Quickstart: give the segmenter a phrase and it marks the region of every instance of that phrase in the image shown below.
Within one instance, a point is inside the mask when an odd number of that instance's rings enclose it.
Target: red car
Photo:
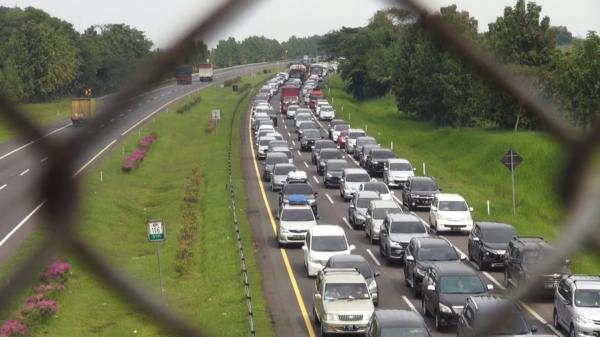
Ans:
[[[346,138],[348,134],[348,130],[343,130],[338,137],[337,142],[338,145],[340,149],[345,149],[346,142]]]

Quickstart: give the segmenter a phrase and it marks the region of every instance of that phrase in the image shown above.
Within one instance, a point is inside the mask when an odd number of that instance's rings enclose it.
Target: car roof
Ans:
[[[277,146],[273,148],[271,152],[291,152],[291,150],[287,147],[281,146]]]
[[[396,207],[400,208],[400,207],[395,201],[391,200],[373,200],[369,203],[375,208],[392,208]]]
[[[333,140],[327,139],[318,139],[320,140],[316,140],[315,143],[315,144],[320,143],[331,143],[335,145],[335,142],[331,141]]]
[[[274,168],[287,167],[295,168],[297,167],[293,164],[289,163],[278,163],[274,165]]]
[[[427,176],[411,176],[413,177],[408,177],[409,180],[414,181],[419,181],[417,180],[426,181],[433,181],[435,180],[431,177]]]
[[[378,192],[374,191],[359,191],[357,192],[358,196],[356,197],[361,198],[371,198],[380,199],[380,195]]]
[[[431,266],[432,268],[437,269],[442,276],[447,275],[457,276],[460,275],[477,275],[477,272],[473,269],[460,261],[440,261],[434,262]]]
[[[320,225],[310,228],[309,230],[312,234],[312,236],[318,236],[339,235],[345,235],[344,231],[340,226],[336,225],[330,225],[318,224]]]
[[[366,284],[364,277],[357,271],[350,268],[327,268],[323,269],[324,277],[326,283],[359,283]]]
[[[476,225],[481,226],[479,227],[485,230],[486,229],[493,229],[491,228],[500,229],[510,229],[515,230],[515,229],[512,225],[503,223],[494,222],[480,221],[481,222],[476,222]]]
[[[408,213],[399,214],[397,213],[391,213],[393,214],[388,214],[387,217],[393,222],[411,222],[416,221],[421,223],[421,218],[420,218],[414,214]]]
[[[419,314],[412,310],[388,309],[380,309],[376,310],[374,314],[379,326],[382,327],[426,327],[422,318]]]
[[[362,129],[354,128],[352,128],[348,130],[348,133],[355,132],[361,132],[365,133],[366,132]]]
[[[363,136],[357,137],[357,141],[360,140],[377,140],[374,137],[365,135],[366,136]]]
[[[512,241],[515,241],[521,245],[527,250],[529,250],[547,249],[548,250],[553,249],[555,248],[551,245],[544,239],[540,237],[527,237],[517,236],[512,239]]]
[[[304,209],[313,211],[310,205],[301,205],[285,203],[283,207],[283,210],[290,209]]]
[[[271,151],[267,153],[268,158],[269,157],[285,157],[287,160],[287,155],[284,153],[280,151]],[[277,148],[278,147],[274,148],[277,149]],[[288,150],[289,152],[289,149]]]
[[[438,200],[443,201],[465,201],[465,199],[461,196],[457,194],[445,193],[439,193],[437,194],[436,195]]]
[[[359,168],[345,168],[344,171],[345,174],[368,174],[368,173],[365,169]]]
[[[406,159],[402,158],[391,158],[386,160],[388,161],[386,162],[391,163],[406,163],[410,164],[410,161]]]
[[[330,257],[331,262],[342,262],[361,263],[368,263],[368,262],[363,256],[354,254],[351,254],[347,255],[335,255]]]
[[[320,152],[339,152],[339,149],[335,148],[325,148],[320,150],[322,151]]]
[[[344,159],[331,159],[327,161],[326,165],[329,165],[345,163],[348,164],[348,161]]]
[[[367,186],[374,185],[372,186],[377,185],[383,185],[387,186],[384,182],[378,181],[368,181],[370,182],[365,182],[361,183],[363,186],[363,188]]]
[[[452,245],[447,239],[437,236],[432,236],[428,237],[416,237],[411,240],[415,240],[419,242],[419,247],[427,247],[452,246]]]

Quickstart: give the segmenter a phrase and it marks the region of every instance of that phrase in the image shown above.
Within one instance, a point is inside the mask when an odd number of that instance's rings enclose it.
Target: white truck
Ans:
[[[204,64],[199,64],[199,70],[198,72],[200,81],[212,81],[213,79],[214,68],[212,64],[210,63],[202,63]]]

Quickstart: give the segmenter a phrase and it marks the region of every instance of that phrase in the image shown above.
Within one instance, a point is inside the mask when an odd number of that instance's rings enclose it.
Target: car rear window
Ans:
[[[284,192],[286,195],[297,194],[306,195],[311,194],[313,193],[312,188],[310,185],[306,184],[289,184],[284,187]]]
[[[376,208],[374,211],[373,218],[376,219],[383,219],[385,218],[387,214],[402,214],[403,212],[401,208],[397,207],[395,208]]]
[[[350,174],[347,174],[345,180],[348,182],[366,182],[370,181],[370,176],[366,173],[354,173]]]
[[[314,215],[311,209],[284,209],[282,213],[281,220],[286,221],[311,221],[315,220]]]
[[[393,233],[398,234],[421,233],[426,233],[426,229],[422,223],[414,221],[409,222],[407,221],[403,221],[401,222],[393,222],[390,227],[390,232]]]
[[[297,169],[293,166],[279,166],[274,168],[274,173],[277,175],[287,175],[289,172],[294,171]]]

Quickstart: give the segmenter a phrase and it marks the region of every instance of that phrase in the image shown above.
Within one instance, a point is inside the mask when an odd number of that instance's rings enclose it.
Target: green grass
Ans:
[[[145,220],[151,218],[163,218],[166,224],[167,240],[159,246],[168,306],[215,336],[247,336],[249,332],[244,293],[241,280],[239,256],[235,241],[228,191],[225,186],[227,180],[226,161],[228,130],[234,107],[243,93],[231,94],[231,88],[214,86],[201,92],[202,102],[184,114],[176,114],[174,106],[141,129],[141,136],[155,131],[159,137],[138,169],[128,175],[121,171],[122,151],[131,152],[140,138],[136,131],[84,179],[83,190],[84,197],[79,227],[83,237],[103,256],[158,300],[160,295],[155,245],[146,241]],[[56,316],[34,330],[34,335],[67,336],[169,336],[168,332],[160,331],[151,318],[145,317],[115,294],[112,287],[98,281],[75,257],[66,254],[73,266],[67,290],[59,296],[61,308]],[[256,265],[251,234],[246,216],[241,166],[239,127],[243,117],[243,111],[239,111],[236,117],[233,132],[233,163],[241,230],[252,288],[254,316],[257,334],[263,336],[275,336],[261,288],[261,276]],[[186,179],[197,166],[203,173],[198,209],[200,226],[195,247],[193,266],[190,273],[180,277],[173,268]],[[214,108],[223,109],[222,118],[216,133],[207,134],[204,130]],[[30,250],[36,240],[28,240],[16,257],[0,270],[2,275]],[[256,84],[270,75],[259,75],[254,79],[244,78],[240,87],[245,83]],[[249,95],[241,106],[243,110],[248,104]],[[103,182],[98,178],[103,172]]]
[[[458,193],[464,196],[471,206],[475,208],[475,218],[481,220],[495,220],[513,224],[521,235],[535,235],[557,240],[561,236],[560,225],[564,213],[557,197],[556,182],[566,156],[560,145],[542,132],[518,132],[478,129],[437,127],[431,123],[416,121],[397,111],[393,95],[371,100],[357,101],[343,90],[343,82],[339,76],[333,76],[329,82],[330,94],[339,118],[349,119],[353,127],[367,129],[369,134],[376,137],[382,146],[390,147],[392,142],[396,153],[401,157],[409,159],[417,169],[420,176],[425,162],[427,174],[433,176],[445,192]],[[501,157],[512,147],[523,156],[524,161],[516,170],[517,215],[512,215],[512,196],[510,171],[500,163]],[[572,264],[573,271],[600,274],[600,258],[595,254],[589,253],[577,255]],[[491,214],[487,216],[486,199],[491,201]]]
[[[28,117],[35,123],[41,126],[45,126],[62,119],[69,117],[70,111],[70,98],[64,98],[59,100],[42,103],[32,103],[19,105],[20,107],[27,117]],[[0,122],[0,143],[8,141],[14,138],[19,134],[3,119]]]

